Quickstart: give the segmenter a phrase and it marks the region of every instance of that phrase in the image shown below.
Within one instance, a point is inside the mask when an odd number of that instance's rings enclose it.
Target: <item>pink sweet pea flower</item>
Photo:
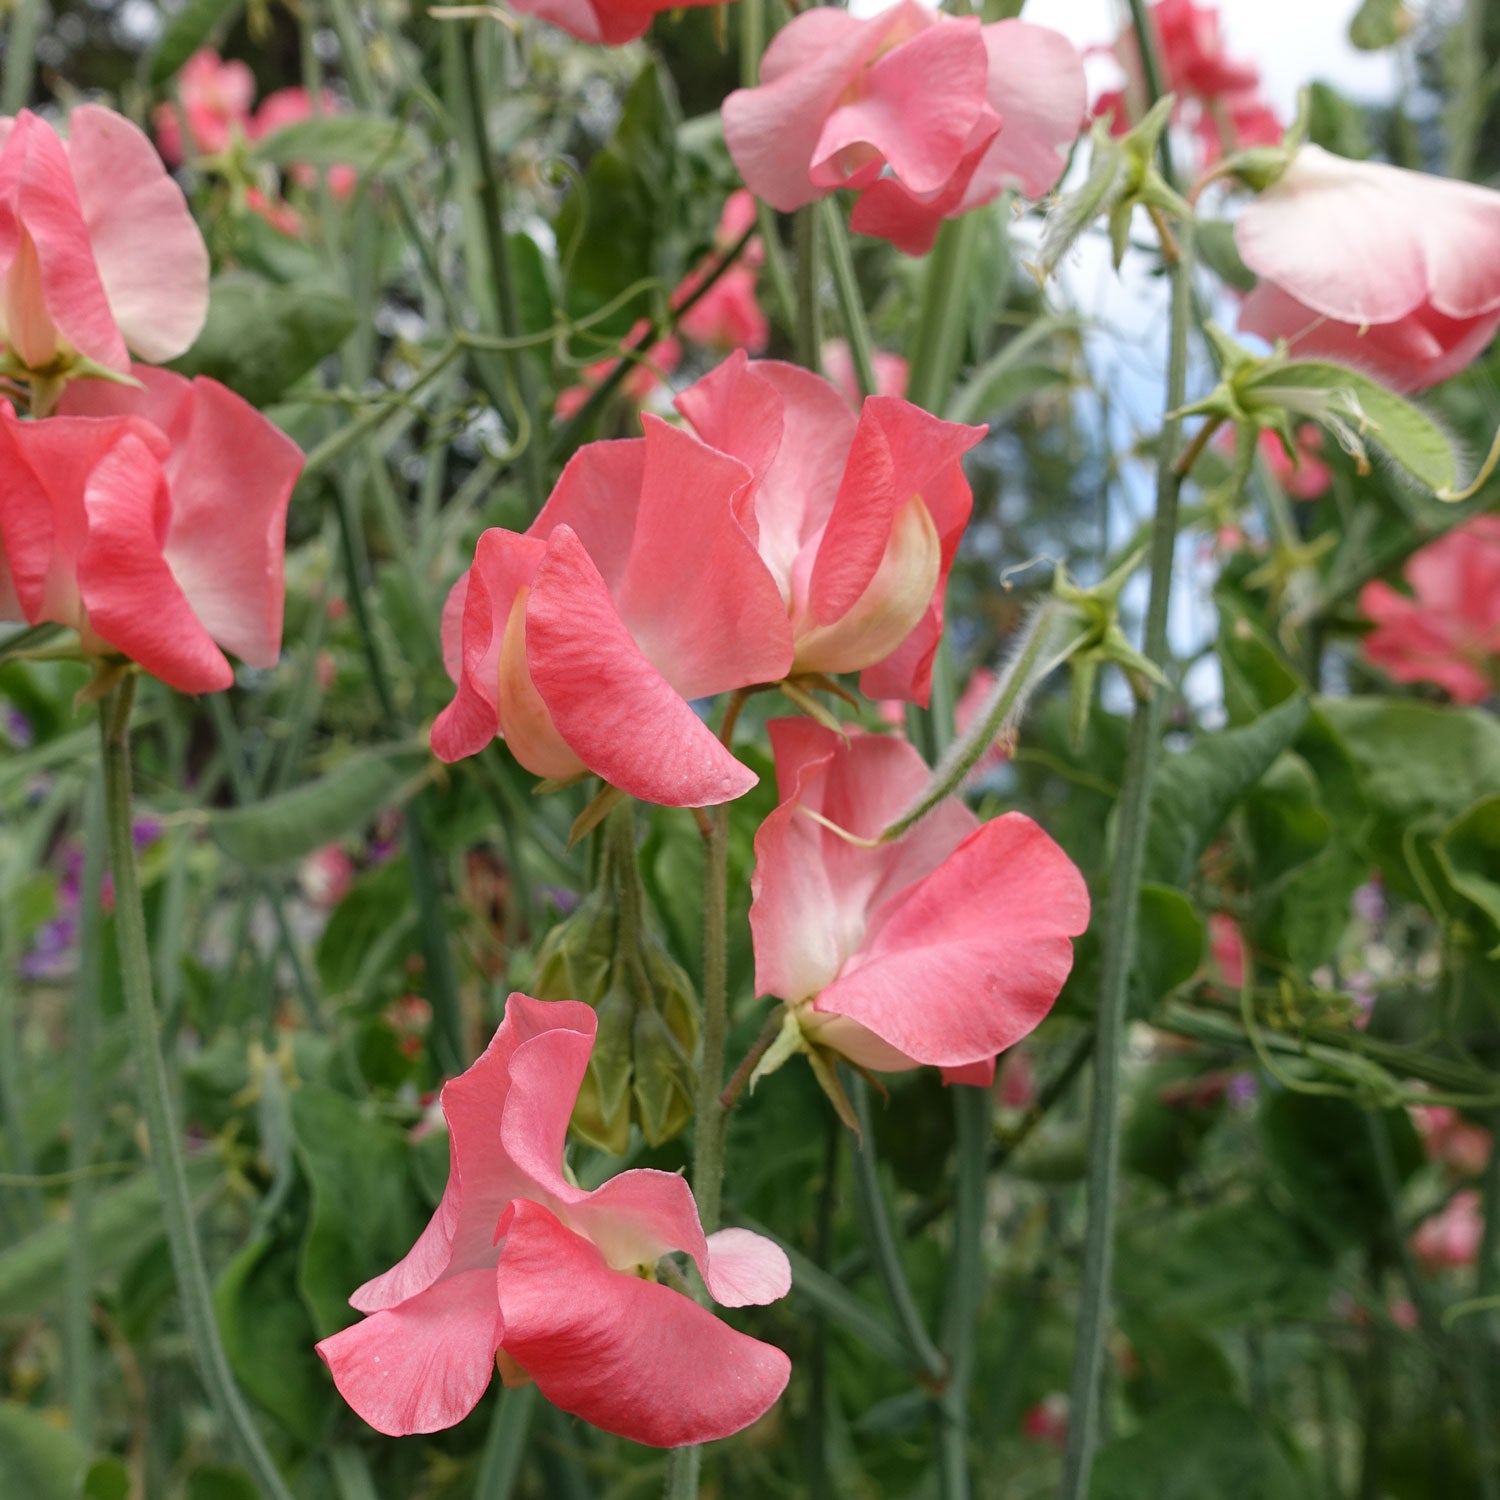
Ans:
[[[1399,391],[1419,390],[1456,374],[1484,352],[1500,322],[1500,193],[1483,187],[1372,162],[1345,160],[1310,144],[1302,146],[1281,178],[1244,209],[1234,232],[1240,255],[1261,280],[1242,305],[1240,327],[1269,340],[1286,339],[1297,357],[1333,359],[1363,368]]]
[[[770,327],[756,297],[756,268],[763,262],[764,250],[758,236],[749,240],[741,256],[678,321],[679,330],[693,342],[725,352],[739,348],[758,354],[769,345]],[[753,194],[740,188],[726,200],[715,238],[715,256],[692,271],[672,294],[672,306],[679,307],[694,294],[719,256],[725,255],[756,220],[756,204]]]
[[[851,351],[846,340],[832,339],[823,343],[820,351],[824,373],[857,413],[863,402]],[[872,356],[877,389],[875,394],[899,398],[904,396],[909,372],[908,362],[901,356],[877,349]]]
[[[1480,1212],[1478,1191],[1467,1190],[1455,1194],[1440,1212],[1424,1220],[1412,1236],[1411,1248],[1424,1267],[1430,1271],[1463,1268],[1474,1264],[1483,1234],[1483,1217]]]
[[[519,0],[512,8],[520,13],[533,15],[583,41],[616,45],[635,40],[647,31],[658,14],[687,5],[712,4],[716,0]]]
[[[810,811],[860,839],[873,839],[915,800],[928,783],[930,771],[914,748],[896,737],[849,730],[847,739],[806,720],[775,720],[770,725],[781,803],[756,833],[751,909],[757,992],[786,1000],[807,1042],[840,1053],[859,1066],[884,1072],[937,1065],[951,1081],[986,1085],[993,1081],[995,1057],[1034,1029],[1054,1003],[1073,962],[1072,938],[1087,927],[1090,900],[1083,878],[1067,856],[1033,820],[1014,812],[983,824],[956,798],[945,802],[896,841],[870,848],[854,844],[806,814]]]
[[[166,102],[156,107],[152,117],[160,152],[170,164],[180,164],[188,154],[205,156],[224,152],[237,132],[247,134],[255,88],[253,72],[243,61],[225,61],[212,49],[203,49],[193,54],[177,73],[178,105]],[[186,123],[186,144],[182,133]]]
[[[1171,89],[1206,101],[1255,89],[1259,83],[1259,71],[1253,63],[1231,58],[1224,48],[1217,6],[1196,4],[1194,0],[1160,0],[1149,10]]]
[[[776,208],[788,212],[844,187],[860,194],[850,223],[856,231],[884,237],[908,254],[926,254],[942,221],[988,203],[1010,185],[1035,198],[1054,187],[1083,118],[1087,91],[1080,57],[1059,33],[1014,19],[983,26],[976,18],[945,16],[906,0],[866,20],[829,7],[805,11],[776,34],[762,61],[760,86],[734,91],[722,105],[726,144],[749,189]]]
[[[73,354],[122,373],[130,369],[130,351],[155,363],[183,354],[200,331],[207,312],[209,261],[206,247],[179,188],[171,180],[146,136],[127,120],[100,106],[84,105],[71,112],[67,143],[30,111],[0,121],[0,344],[30,370],[62,374]]]
[[[215,381],[136,365],[137,389],[95,380],[71,383],[55,417],[23,423],[0,402],[0,539],[11,580],[8,589],[0,565],[0,617],[60,623],[78,629],[86,649],[118,651],[181,692],[225,690],[234,680],[224,650],[255,667],[271,667],[279,657],[284,593],[284,530],[289,499],[303,462],[296,445],[240,398]]]
[[[941,625],[945,585],[973,500],[959,458],[984,436],[985,428],[945,422],[900,399],[869,397],[856,418],[833,384],[798,367],[774,361],[751,362],[738,352],[676,399],[678,408],[707,443],[747,464],[755,479],[744,506],[744,520],[785,604],[794,650],[791,673],[861,672],[860,689],[871,698],[900,698],[926,704]]]
[[[1447,1166],[1458,1176],[1470,1178],[1479,1177],[1487,1165],[1493,1138],[1488,1130],[1467,1120],[1450,1106],[1412,1106],[1411,1114],[1428,1157]]]
[[[1327,492],[1332,481],[1332,470],[1319,456],[1323,446],[1323,434],[1317,426],[1308,423],[1300,425],[1295,434],[1297,455],[1289,459],[1279,436],[1270,430],[1263,431],[1259,436],[1260,449],[1273,476],[1286,494],[1297,500],[1310,501],[1319,498]]]
[[[1239,991],[1243,985],[1245,970],[1245,949],[1244,940],[1234,919],[1225,913],[1210,913],[1207,920],[1209,940],[1209,972],[1231,990]]]
[[[790,1363],[780,1350],[731,1329],[687,1296],[655,1280],[657,1261],[676,1251],[693,1258],[713,1299],[726,1307],[769,1303],[790,1290],[790,1269],[780,1248],[747,1230],[727,1229],[705,1237],[689,1185],[677,1174],[649,1169],[626,1171],[591,1193],[572,1185],[561,1165],[568,1122],[594,1043],[597,1016],[587,1004],[510,995],[501,1027],[477,1063],[443,1088],[441,1103],[450,1130],[450,1175],[442,1202],[405,1260],[355,1291],[350,1304],[370,1316],[316,1346],[343,1396],[369,1425],[391,1436],[437,1431],[456,1424],[478,1403],[498,1364],[508,1386],[532,1379],[551,1403],[609,1432],[663,1448],[723,1438],[756,1420],[777,1400],[788,1379]]]
[[[1404,572],[1413,594],[1407,597],[1379,579],[1366,585],[1359,596],[1360,609],[1376,626],[1363,640],[1364,655],[1400,683],[1433,682],[1459,702],[1473,705],[1485,701],[1495,689],[1496,662],[1500,657],[1500,516],[1480,516],[1420,549],[1408,562]]]
[[[543,777],[564,777],[588,770],[640,799],[676,806],[712,805],[740,796],[757,781],[693,712],[687,701],[782,678],[791,667],[793,652],[781,598],[747,528],[752,474],[741,462],[648,415],[643,439],[588,444],[573,456],[541,514],[524,535],[495,528],[480,537],[472,567],[455,585],[443,614],[443,649],[458,692],[432,728],[432,748],[446,762],[475,753],[501,733],[522,766]]]

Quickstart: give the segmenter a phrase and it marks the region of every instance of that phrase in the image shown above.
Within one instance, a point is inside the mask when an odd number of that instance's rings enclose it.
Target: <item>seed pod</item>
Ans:
[[[633,1028],[637,1015],[637,1001],[623,986],[613,986],[596,1006],[598,1030],[586,1073],[572,1115],[572,1129],[583,1141],[617,1155],[624,1154],[629,1145],[631,1117],[632,1047]]]
[[[693,1065],[667,1021],[653,1007],[645,1006],[636,1013],[633,1032],[634,1050],[634,1095],[638,1122],[648,1144],[657,1146],[677,1135],[692,1117],[695,1076]]]

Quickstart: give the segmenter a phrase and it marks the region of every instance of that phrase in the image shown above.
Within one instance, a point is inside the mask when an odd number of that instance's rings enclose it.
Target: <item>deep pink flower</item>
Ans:
[[[1360,595],[1360,609],[1376,626],[1362,642],[1365,656],[1400,683],[1435,682],[1461,703],[1482,703],[1494,690],[1496,663],[1500,656],[1500,516],[1480,516],[1420,549],[1406,564],[1405,575],[1413,593],[1405,596],[1381,580],[1366,584]]]
[[[178,104],[164,103],[156,107],[152,117],[159,148],[168,162],[179,165],[189,154],[204,156],[223,152],[237,133],[248,135],[255,82],[251,69],[241,60],[224,61],[213,49],[201,49],[186,60],[177,76]]]
[[[1160,0],[1150,8],[1150,17],[1158,39],[1170,89],[1208,100],[1257,88],[1260,76],[1255,64],[1230,57],[1224,48],[1217,6],[1196,4],[1194,0]]]
[[[824,342],[821,348],[821,356],[824,373],[857,413],[863,403],[851,352],[846,340],[832,339]],[[883,350],[876,350],[873,355],[874,372],[877,388],[875,394],[899,398],[904,396],[909,372],[908,362],[900,356]]]
[[[757,778],[724,748],[686,701],[784,677],[793,657],[782,597],[755,549],[750,513],[752,475],[745,465],[649,415],[644,439],[587,444],[569,462],[544,510],[524,535],[495,528],[481,535],[472,566],[451,592],[442,620],[445,655],[458,692],[433,726],[432,747],[446,761],[475,753],[500,733],[523,766],[541,776],[562,778],[588,769],[634,796],[669,805],[710,805],[740,796]]]
[[[1488,1130],[1467,1120],[1454,1109],[1447,1106],[1419,1105],[1412,1107],[1411,1114],[1429,1158],[1444,1164],[1460,1177],[1475,1178],[1483,1172],[1490,1154],[1493,1138]]]
[[[758,1419],[786,1385],[790,1363],[780,1350],[734,1331],[688,1297],[654,1280],[657,1262],[675,1251],[693,1258],[713,1299],[726,1306],[764,1304],[786,1295],[791,1275],[785,1255],[773,1243],[740,1228],[704,1235],[690,1188],[679,1175],[650,1169],[626,1171],[591,1193],[574,1186],[562,1168],[568,1121],[592,1051],[597,1017],[588,1005],[510,995],[501,1027],[478,1062],[442,1090],[442,1109],[450,1130],[450,1174],[444,1197],[427,1228],[400,1264],[356,1290],[349,1300],[368,1317],[316,1346],[345,1399],[371,1425],[388,1436],[429,1432],[455,1425],[478,1403],[498,1365],[508,1385],[533,1380],[549,1402],[601,1428],[649,1445],[673,1446],[722,1438]]]
[[[200,331],[207,311],[209,262],[206,246],[182,195],[144,134],[122,117],[100,106],[84,105],[71,112],[67,143],[30,111],[0,121],[0,342],[23,364],[36,371],[55,370],[75,354],[122,373],[130,369],[130,351],[155,363],[183,354]]]
[[[996,1056],[1030,1032],[1049,1011],[1073,963],[1072,937],[1084,932],[1090,912],[1087,888],[1075,865],[1034,821],[1015,812],[981,825],[960,799],[949,799],[896,841],[871,848],[855,845],[806,814],[806,809],[861,839],[873,839],[922,793],[931,773],[914,748],[895,737],[849,730],[847,739],[806,720],[775,720],[770,725],[781,802],[756,833],[751,909],[757,992],[781,998],[796,1011],[803,1036],[870,1069],[889,1071],[936,1065],[953,1081],[989,1084]]]
[[[1474,1264],[1483,1234],[1483,1217],[1480,1211],[1478,1191],[1467,1190],[1455,1194],[1440,1212],[1425,1219],[1411,1238],[1411,1248],[1424,1267],[1430,1271],[1463,1268]]]
[[[737,262],[722,274],[679,320],[678,328],[688,340],[724,352],[739,348],[757,354],[769,344],[770,326],[756,298],[756,268],[763,262],[764,250],[759,237],[750,238]],[[693,270],[672,294],[672,306],[679,307],[695,293],[719,257],[727,253],[756,220],[755,196],[741,188],[727,198],[715,236],[714,255]]]
[[[1273,476],[1286,494],[1297,500],[1309,501],[1319,498],[1327,492],[1332,481],[1332,470],[1319,456],[1323,447],[1323,433],[1315,424],[1305,423],[1295,431],[1297,457],[1289,459],[1279,436],[1268,430],[1262,432],[1259,439],[1261,452]]]
[[[1232,990],[1238,991],[1243,986],[1245,969],[1245,944],[1237,923],[1228,914],[1216,912],[1209,914],[1207,921],[1209,940],[1209,971],[1221,982]]]
[[[1286,339],[1298,357],[1336,359],[1366,369],[1400,391],[1427,388],[1463,369],[1484,351],[1500,322],[1500,193],[1479,186],[1376,163],[1342,159],[1312,145],[1304,145],[1282,177],[1244,209],[1234,231],[1241,257],[1261,281],[1243,302],[1240,327],[1269,340]]]
[[[1022,1432],[1028,1438],[1062,1450],[1066,1446],[1069,1422],[1069,1401],[1065,1392],[1054,1391],[1028,1408],[1022,1416]]]
[[[762,61],[760,86],[733,92],[723,105],[725,141],[749,189],[781,211],[790,211],[842,187],[860,193],[851,222],[853,229],[885,238],[910,255],[928,251],[941,221],[990,202],[1010,185],[1035,198],[1054,187],[1084,117],[1086,90],[1081,60],[1069,41],[1053,31],[1013,19],[982,26],[976,17],[945,17],[909,0],[865,20],[833,8],[808,9],[776,34]]]
[[[687,5],[711,4],[713,0],[629,0],[520,0],[513,8],[521,13],[534,15],[584,41],[616,45],[631,41],[644,35],[658,14]]]
[[[773,361],[749,361],[739,352],[678,397],[676,404],[703,440],[748,465],[755,480],[742,501],[743,520],[785,604],[795,654],[790,671],[807,674],[861,671],[860,689],[871,697],[927,702],[932,662],[940,636],[946,580],[973,502],[959,459],[984,436],[985,428],[944,422],[899,399],[871,396],[856,417],[832,384],[798,367]]]
[[[200,692],[229,688],[234,678],[224,650],[259,668],[273,666],[279,657],[284,593],[283,553],[286,509],[303,460],[295,444],[245,402],[217,382],[138,365],[132,371],[140,389],[94,380],[71,383],[54,418],[22,422],[0,402],[0,618],[51,621],[77,628],[87,648],[119,651],[179,691]]]

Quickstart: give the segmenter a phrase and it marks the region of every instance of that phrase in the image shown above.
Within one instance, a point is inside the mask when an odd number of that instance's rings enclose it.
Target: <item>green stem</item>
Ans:
[[[808,1495],[831,1494],[828,1430],[829,1385],[828,1380],[829,1325],[820,1309],[811,1320],[807,1381],[809,1418],[806,1432]],[[844,1127],[833,1110],[826,1111],[823,1172],[818,1194],[814,1254],[817,1267],[823,1271],[831,1259]]]
[[[1158,53],[1155,33],[1151,27],[1146,8],[1146,0],[1128,0],[1132,25],[1137,45],[1146,90],[1148,107],[1154,106],[1167,92],[1166,80]],[[1159,138],[1159,154],[1162,172],[1167,184],[1175,189],[1178,185],[1169,130],[1164,130]]]
[[[944,1380],[948,1364],[929,1336],[909,1286],[879,1180],[867,1086],[862,1078],[850,1075],[847,1080],[847,1091],[859,1125],[859,1140],[853,1152],[856,1201],[866,1240],[871,1252],[874,1266],[909,1352],[920,1374],[933,1384]]]
[[[817,205],[813,204],[797,210],[795,218],[796,272],[796,309],[795,348],[798,362],[815,373],[821,373],[821,356],[822,334],[819,301],[820,257]]]
[[[477,59],[481,34],[477,26],[468,45],[462,47],[463,108],[478,169],[484,236],[494,285],[496,310],[502,336],[517,340],[522,332],[515,274],[505,227],[504,187],[490,147]],[[516,424],[525,428],[516,438],[522,443],[520,459],[533,513],[541,511],[547,493],[543,461],[546,449],[532,372],[524,354],[514,350],[505,354],[509,378],[517,393]]]
[[[15,117],[30,101],[33,82],[35,49],[41,25],[42,11],[41,0],[16,0],[7,33],[2,77],[0,75],[0,115]]]
[[[939,1491],[944,1500],[967,1500],[971,1492],[968,1456],[968,1397],[984,1283],[982,1233],[986,1215],[987,1159],[992,1129],[993,1102],[988,1088],[952,1085],[956,1125],[957,1177],[953,1231],[941,1332],[942,1348],[948,1367],[948,1384],[942,1399],[938,1461]]]
[[[101,753],[103,758],[105,816],[114,889],[117,944],[134,1064],[138,1077],[153,1165],[157,1175],[163,1220],[189,1338],[201,1378],[217,1414],[235,1435],[255,1480],[269,1500],[291,1500],[291,1494],[281,1478],[233,1378],[214,1317],[210,1280],[195,1230],[193,1206],[172,1103],[166,1066],[159,1047],[146,929],[131,829],[131,766],[129,744],[129,719],[135,691],[135,674],[129,674],[100,704]]]
[[[523,1469],[529,1432],[536,1405],[537,1391],[533,1384],[501,1393],[487,1436],[474,1493],[474,1500],[509,1500]]]
[[[973,266],[982,228],[982,209],[942,224],[925,273],[914,341],[911,351],[907,398],[932,413],[943,414],[964,356]]]
[[[1484,128],[1490,91],[1485,19],[1493,0],[1467,0],[1459,25],[1456,46],[1449,48],[1454,76],[1452,101],[1448,110],[1449,140],[1446,175],[1459,180],[1472,177],[1479,140]]]
[[[874,347],[855,270],[846,226],[835,200],[829,197],[817,205],[822,237],[828,248],[835,289],[856,378],[861,394],[866,397],[876,393],[878,385],[874,359]]]
[[[1136,707],[1129,733],[1106,918],[1091,1105],[1085,1253],[1070,1394],[1070,1421],[1060,1496],[1065,1500],[1084,1500],[1098,1437],[1101,1376],[1111,1297],[1112,1263],[1120,1148],[1120,1063],[1128,984],[1135,949],[1138,906],[1153,785],[1160,746],[1165,694],[1157,689]],[[1175,471],[1181,423],[1168,415],[1164,423],[1158,454],[1157,498],[1150,543],[1150,590],[1143,641],[1144,656],[1160,668],[1167,660],[1167,627],[1181,481]],[[1180,237],[1180,259],[1171,271],[1172,297],[1165,411],[1176,412],[1185,401],[1188,332],[1191,319],[1193,226],[1184,225]]]
[[[93,1271],[89,1230],[93,1193],[91,1166],[97,1139],[94,1059],[98,1027],[98,998],[102,969],[102,904],[105,844],[102,786],[96,777],[86,791],[84,817],[84,862],[80,895],[79,957],[70,1028],[73,1068],[68,1171],[75,1174],[69,1193],[69,1231],[64,1318],[64,1340],[70,1426],[85,1448],[92,1446],[94,1423]]]

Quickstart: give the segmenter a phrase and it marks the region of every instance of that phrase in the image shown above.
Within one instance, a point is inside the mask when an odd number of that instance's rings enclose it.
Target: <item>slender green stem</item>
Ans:
[[[972,1375],[980,1305],[984,1287],[982,1233],[986,1216],[987,1159],[992,1131],[993,1102],[988,1088],[952,1085],[956,1127],[957,1178],[953,1232],[941,1329],[942,1350],[948,1365],[948,1383],[940,1404],[940,1431],[938,1455],[939,1491],[944,1500],[967,1500],[971,1492],[968,1456],[968,1395]]]
[[[1131,20],[1140,59],[1148,106],[1153,106],[1167,91],[1166,80],[1157,48],[1156,36],[1151,26],[1145,0],[1128,0]],[[1162,131],[1159,141],[1159,154],[1163,176],[1168,184],[1174,188],[1178,186],[1171,141],[1171,131]]]
[[[815,203],[798,210],[795,219],[796,273],[796,315],[795,344],[798,363],[816,373],[821,372],[822,329],[819,298],[820,268],[820,241],[818,217]]]
[[[505,210],[504,185],[490,146],[483,102],[485,98],[478,70],[480,32],[476,29],[468,46],[462,47],[463,108],[478,171],[485,243],[494,284],[496,310],[502,335],[508,339],[518,339],[522,332],[516,281],[504,220]],[[516,391],[519,410],[513,414],[517,425],[525,431],[516,435],[523,444],[519,457],[533,512],[540,511],[548,492],[543,464],[546,448],[532,371],[524,353],[514,351],[504,354],[509,376]]]
[[[827,1317],[819,1309],[812,1318],[807,1378],[809,1416],[807,1430],[807,1494],[812,1495],[832,1494],[828,1446],[828,1359],[829,1329]],[[845,1130],[835,1111],[826,1110],[823,1174],[818,1193],[814,1258],[820,1271],[828,1265],[832,1252],[835,1215],[838,1197],[839,1170]]]
[[[1085,1254],[1070,1393],[1070,1420],[1061,1491],[1062,1500],[1084,1500],[1098,1437],[1101,1376],[1110,1305],[1120,1145],[1120,1061],[1129,975],[1135,951],[1138,905],[1153,784],[1160,747],[1164,694],[1158,689],[1136,707],[1129,733],[1106,918],[1091,1103]],[[1177,529],[1180,480],[1175,471],[1181,423],[1169,416],[1164,423],[1158,454],[1157,497],[1150,542],[1150,588],[1143,642],[1144,655],[1159,668],[1167,660],[1167,623]],[[1185,401],[1194,230],[1189,224],[1181,229],[1179,262],[1171,269],[1172,297],[1165,411],[1176,412]]]
[[[0,76],[0,116],[15,116],[29,103],[32,91],[36,43],[40,30],[43,9],[41,0],[16,0],[7,32],[4,53],[3,72]]]
[[[940,415],[946,408],[963,358],[966,341],[973,266],[982,229],[981,209],[943,224],[927,263],[911,355],[906,397],[926,410]]]
[[[1484,128],[1488,106],[1493,86],[1490,80],[1486,46],[1486,18],[1493,0],[1467,0],[1458,27],[1457,45],[1446,49],[1452,61],[1452,100],[1446,112],[1449,136],[1446,175],[1459,180],[1472,177],[1479,140]]]
[[[100,706],[105,816],[114,889],[117,944],[135,1068],[137,1072],[153,1165],[157,1174],[163,1220],[190,1342],[208,1395],[219,1416],[236,1437],[255,1480],[269,1500],[292,1500],[235,1384],[215,1322],[210,1281],[196,1233],[193,1206],[171,1096],[166,1066],[159,1047],[146,929],[131,829],[131,774],[129,721],[135,688],[135,674],[129,674],[105,697]]]
[[[523,1471],[529,1432],[536,1405],[537,1393],[534,1384],[501,1392],[486,1440],[474,1493],[474,1500],[509,1500]]]
[[[847,1091],[859,1125],[860,1138],[853,1152],[856,1203],[875,1269],[908,1350],[920,1374],[933,1384],[944,1380],[948,1365],[926,1330],[908,1282],[879,1181],[873,1126],[867,1087],[862,1078],[851,1075],[846,1079]]]
[[[705,810],[704,859],[703,1025],[695,1101],[693,1187],[702,1226],[709,1235],[718,1228],[722,1202],[725,1132],[727,1113],[722,1100],[728,1022],[727,977],[728,811],[723,805]],[[669,1457],[666,1500],[697,1500],[701,1467],[701,1447],[693,1446],[674,1450]]]
[[[836,200],[827,197],[818,204],[821,235],[828,248],[830,266],[855,375],[862,396],[875,395],[878,385],[874,360],[874,347],[855,270],[848,234]]]
[[[99,988],[102,972],[102,905],[106,839],[102,784],[96,776],[89,784],[84,803],[84,862],[80,895],[79,958],[69,1025],[73,1067],[68,1171],[75,1174],[69,1192],[69,1232],[64,1315],[64,1340],[70,1426],[85,1448],[92,1445],[94,1424],[93,1270],[89,1229],[93,1198],[92,1161],[97,1141],[95,1050],[97,1045]]]

